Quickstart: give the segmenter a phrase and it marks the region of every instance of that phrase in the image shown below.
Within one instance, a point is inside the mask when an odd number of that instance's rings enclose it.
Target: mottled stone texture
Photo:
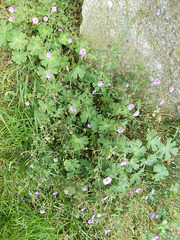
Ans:
[[[117,71],[121,73],[133,70],[137,64],[143,65],[149,73],[150,76],[144,75],[147,81],[147,88],[143,90],[143,94],[147,100],[150,95],[150,100],[145,101],[150,111],[156,109],[156,105],[160,107],[161,111],[178,116],[180,116],[180,71],[179,67],[180,59],[180,0],[93,0],[84,0],[82,11],[83,21],[80,30],[81,35],[87,39],[94,50],[99,49],[107,52],[113,45],[113,43],[118,43],[118,48],[120,52],[117,63]],[[151,81],[155,80],[156,78],[160,78],[161,84],[154,86],[150,86]],[[170,94],[169,89],[172,85],[175,89],[174,92]],[[165,102],[163,105],[158,105],[163,98]],[[162,9],[160,15],[157,14],[158,9]]]

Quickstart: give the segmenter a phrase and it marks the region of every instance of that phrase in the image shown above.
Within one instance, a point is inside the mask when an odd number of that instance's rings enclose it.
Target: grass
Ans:
[[[140,140],[145,147],[147,143],[146,135],[148,129],[155,130],[158,136],[162,136],[164,142],[171,137],[179,147],[179,120],[172,116],[161,113],[152,114],[144,112],[141,117],[128,119],[126,139],[112,135],[101,126],[105,134],[100,136],[100,132],[92,135],[88,131],[85,126],[86,121],[81,124],[82,114],[77,121],[69,117],[67,112],[60,118],[56,112],[47,111],[43,116],[39,114],[39,101],[49,94],[52,99],[57,86],[45,85],[37,75],[36,66],[33,58],[26,64],[20,66],[11,61],[11,51],[1,48],[0,74],[1,78],[1,96],[2,94],[0,113],[0,145],[1,149],[0,164],[0,239],[6,240],[25,239],[32,240],[37,239],[80,240],[91,239],[95,240],[118,239],[125,239],[150,240],[157,236],[161,239],[178,239],[179,229],[179,172],[180,168],[179,161],[179,154],[173,155],[168,160],[158,159],[158,163],[165,165],[170,175],[158,182],[153,179],[154,173],[150,167],[145,171],[130,171],[125,172],[129,178],[124,178],[125,167],[119,176],[121,160],[127,160],[131,153],[127,153],[128,141],[133,140]],[[59,21],[62,21],[65,30],[78,34],[81,21],[81,11],[82,1],[70,1],[62,2],[64,11]],[[93,140],[80,151],[69,151],[70,146],[65,147],[66,139],[70,139],[68,133],[73,126],[81,138],[85,132]],[[97,105],[109,121],[114,119],[113,115],[108,116],[115,99],[118,104],[118,98],[113,96],[114,90],[108,95],[100,98],[100,94],[96,96]],[[63,51],[70,58],[70,65],[57,76],[58,81],[65,81],[71,77],[69,72],[77,63],[77,53],[64,47]],[[71,98],[77,99],[85,95],[86,105],[90,104],[87,92],[92,88],[93,83],[86,88],[81,83],[81,78],[75,80],[72,78],[71,84],[82,91],[78,98],[79,91],[72,92]],[[102,73],[87,63],[87,65],[79,65],[82,69],[86,67],[87,76],[84,80],[95,79],[102,75],[107,80],[109,75],[104,69],[106,64],[102,63]],[[127,80],[134,81],[134,89],[136,86],[135,81],[141,80],[139,71],[135,76],[129,72],[126,76],[118,76],[110,80],[116,85]],[[1,11],[5,18],[7,14],[6,8],[10,5],[14,5],[15,1],[3,1]],[[103,181],[104,176],[113,176],[112,186],[104,186]],[[127,118],[128,113],[118,114],[118,121],[122,122]],[[132,98],[128,91],[129,96],[122,101],[121,109],[128,104],[128,98]],[[23,103],[30,99],[32,107],[27,108]],[[160,217],[151,221],[151,212]],[[51,140],[47,143],[44,138],[51,133]],[[140,177],[132,182],[132,176],[138,173]],[[68,105],[68,101],[63,94],[63,105]],[[129,192],[136,189],[141,187],[141,191],[131,194]],[[108,235],[103,232],[108,229],[112,230]],[[118,150],[124,148],[123,153],[118,155]],[[89,219],[94,220],[94,224],[88,224]],[[55,157],[59,159],[57,163],[53,161]],[[45,210],[45,214],[40,214],[40,210]],[[61,97],[57,100],[62,101],[62,95],[56,93]],[[98,219],[97,214],[103,214]],[[119,95],[123,94],[119,88]],[[152,153],[150,148],[147,153]],[[150,193],[155,189],[155,194]],[[146,201],[145,196],[150,196]],[[99,58],[94,56],[93,60]],[[92,219],[93,214],[97,215]],[[34,194],[39,191],[39,195]],[[87,191],[82,190],[86,187]],[[68,165],[71,160],[72,164]],[[138,103],[140,107],[142,103]]]

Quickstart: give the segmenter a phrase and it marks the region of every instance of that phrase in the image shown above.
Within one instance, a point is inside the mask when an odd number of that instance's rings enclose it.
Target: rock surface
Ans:
[[[150,100],[146,101],[148,111],[155,110],[157,106],[164,112],[180,117],[180,70],[179,66],[180,60],[180,10],[180,0],[103,0],[84,0],[82,11],[83,21],[80,30],[80,34],[87,39],[94,50],[100,50],[108,52],[115,42],[117,43],[119,51],[117,63],[117,72],[120,73],[131,71],[139,64],[144,66],[149,73],[148,78],[144,71],[144,76],[146,79],[146,88],[142,90],[145,98],[150,96]],[[158,78],[161,83],[151,87],[151,82]],[[174,87],[174,92],[169,91],[170,87]],[[161,100],[164,100],[164,103],[160,105]]]

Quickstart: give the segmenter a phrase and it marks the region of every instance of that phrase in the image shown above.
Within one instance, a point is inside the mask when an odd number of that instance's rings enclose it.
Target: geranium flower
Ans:
[[[119,134],[120,133],[123,133],[125,131],[123,130],[125,129],[121,128],[117,130]]]
[[[14,19],[11,17],[8,18],[9,22],[14,22]]]
[[[33,18],[32,20],[34,24],[38,24],[39,21],[37,17],[33,17]]]
[[[135,117],[139,115],[140,114],[139,110],[137,111],[133,114]]]
[[[81,50],[80,48],[80,55],[85,56],[86,54],[86,49],[82,48]]]
[[[134,104],[130,104],[128,107],[129,110],[131,110],[136,106]]]
[[[100,88],[103,84],[103,82],[101,81],[100,82],[99,80],[98,85]]]
[[[42,214],[45,214],[45,210],[40,210],[41,215]]]
[[[174,87],[170,87],[169,90],[170,93],[174,92],[175,88]]]
[[[29,103],[31,102],[27,101],[26,100],[25,105],[29,106],[31,104]]]
[[[72,106],[71,105],[70,110],[73,114],[74,113],[76,112],[76,109]]]
[[[48,58],[52,57],[52,53],[50,52],[48,52],[47,55]]]
[[[10,13],[14,13],[15,11],[14,7],[10,6],[8,9]]]
[[[104,185],[107,185],[111,183],[112,179],[111,177],[108,177],[104,179],[103,182]]]
[[[44,16],[43,19],[44,21],[48,21],[48,17],[46,16]]]

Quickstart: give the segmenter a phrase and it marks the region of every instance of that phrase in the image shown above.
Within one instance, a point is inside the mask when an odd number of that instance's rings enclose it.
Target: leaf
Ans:
[[[142,146],[142,142],[138,139],[136,140],[132,140],[130,144],[130,148],[129,146],[125,151],[128,153],[132,153],[135,157],[139,157],[139,158],[144,156],[146,152],[146,147],[144,146]]]
[[[53,53],[52,51],[52,56],[48,58],[47,56],[47,52],[43,53],[44,54],[39,54],[39,58],[41,59],[41,64],[46,67],[47,65],[49,69],[50,68],[54,68],[60,65],[60,60],[61,62],[62,58],[58,52],[54,51]]]
[[[0,31],[0,47],[2,44],[5,48],[7,44],[8,43],[6,42],[11,40],[12,32],[12,27],[13,27],[12,23],[8,23],[7,25],[5,20],[1,20]]]
[[[157,153],[159,158],[162,158],[165,154],[165,160],[169,160],[171,158],[171,154],[174,155],[176,155],[178,152],[178,148],[175,147],[176,143],[177,142],[171,142],[172,140],[172,138],[168,138],[167,141],[166,145],[164,145],[164,144],[160,142],[159,149]]]
[[[106,119],[103,119],[100,123],[99,131],[100,130],[102,132],[107,131],[115,129],[114,128],[115,121],[114,120],[110,120],[105,118]]]
[[[120,184],[118,185],[114,185],[109,188],[109,191],[111,194],[115,192],[115,193],[120,192],[121,193],[125,193],[126,192],[128,187],[129,187],[129,183],[126,181],[122,181],[118,183]]]
[[[157,164],[159,165],[154,166],[154,172],[158,173],[157,174],[153,176],[153,180],[154,179],[157,181],[165,179],[165,176],[166,178],[169,174],[169,173],[166,167],[163,165]]]
[[[13,51],[12,53],[12,57],[13,61],[14,61],[18,64],[21,64],[26,62],[27,58],[27,52],[17,51]]]
[[[45,39],[46,37],[50,37],[51,34],[53,30],[51,27],[44,25],[40,25],[38,29],[39,33],[41,38]]]
[[[151,155],[148,155],[147,159],[145,158],[141,159],[141,165],[144,165],[151,166],[156,163],[158,162],[157,157],[154,153],[154,155],[149,154]]]
[[[73,146],[75,150],[80,150],[84,149],[85,145],[87,145],[89,143],[88,138],[87,136],[79,137],[78,137],[75,135],[73,135],[71,140],[72,144],[72,146]]]
[[[64,164],[66,171],[71,172],[76,172],[76,169],[80,168],[80,165],[78,160],[76,159],[69,159],[71,160],[66,160],[65,159]]]
[[[27,49],[30,53],[32,56],[36,55],[40,55],[38,54],[43,51],[43,42],[39,36],[32,36],[30,42],[27,47]]]
[[[91,107],[89,107],[89,108],[83,111],[82,112],[82,113],[80,117],[82,122],[85,123],[88,121],[90,121],[95,115],[96,117],[97,112]]]
[[[141,180],[140,175],[141,177],[142,173],[144,173],[144,171],[143,167],[140,171],[132,175],[131,179],[130,180],[131,183],[134,183],[136,180],[136,182],[140,182]]]
[[[156,132],[153,128],[153,130],[148,129],[148,133],[146,138],[148,142],[147,143],[147,148],[150,149],[150,146],[154,152],[158,150],[160,142],[158,139]]]
[[[12,38],[10,43],[9,44],[12,49],[17,50],[23,50],[28,43],[28,40],[24,39],[26,38],[26,34],[25,34],[18,30],[13,30],[12,33]]]
[[[38,71],[37,72],[40,77],[41,75],[41,79],[45,81],[46,80],[47,80],[46,74],[48,73],[52,74],[52,77],[50,78],[53,78],[53,74],[57,74],[58,72],[59,71],[55,68],[51,68],[45,69],[41,67],[38,67]]]
[[[102,120],[102,116],[100,115],[96,115],[98,116],[94,117],[90,123],[91,127],[92,125],[92,130],[95,132],[97,132],[99,127],[99,125]]]
[[[105,175],[106,175],[113,178],[120,174],[122,175],[122,168],[120,164],[113,163],[111,167],[111,168],[106,169]]]
[[[53,100],[47,101],[45,103],[41,100],[39,100],[40,108],[39,108],[41,112],[45,113],[46,112],[50,114],[52,114],[52,113],[55,109],[55,104]]]
[[[69,43],[68,44],[69,35],[66,33],[61,33],[60,35],[59,42],[62,44],[67,46]]]
[[[82,78],[84,77],[85,73],[85,69],[81,67],[77,66],[74,68],[73,67],[73,71],[71,75],[72,78],[77,79],[79,75],[79,78],[83,79]]]

